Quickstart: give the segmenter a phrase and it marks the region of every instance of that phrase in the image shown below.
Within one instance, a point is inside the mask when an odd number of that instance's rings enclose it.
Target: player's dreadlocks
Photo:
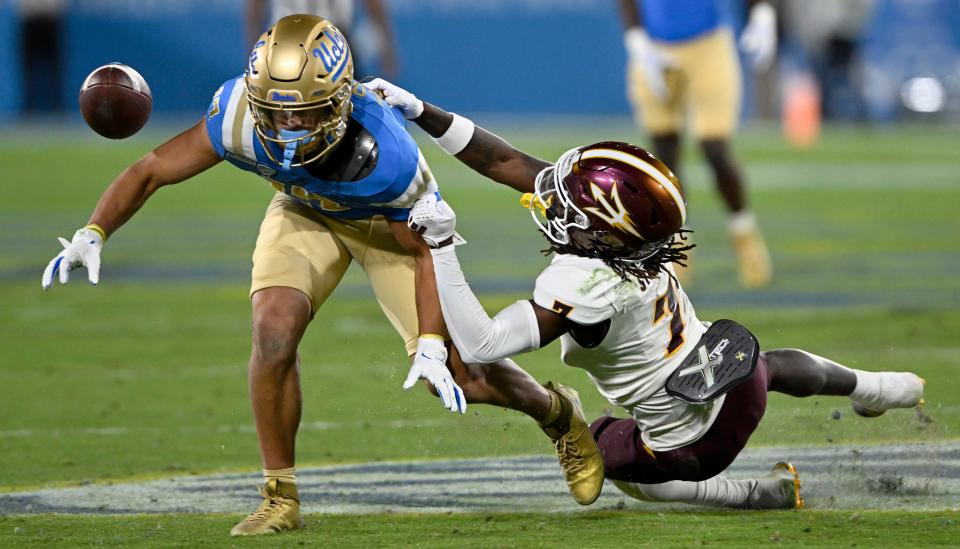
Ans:
[[[641,289],[645,289],[648,282],[658,277],[660,272],[665,270],[666,264],[673,263],[686,267],[687,252],[694,248],[695,244],[689,242],[688,235],[694,231],[682,229],[671,237],[654,253],[640,260],[632,260],[624,257],[623,250],[604,245],[598,245],[589,250],[585,250],[572,244],[558,244],[548,240],[550,245],[542,251],[546,256],[552,253],[568,254],[591,258],[600,259],[625,280],[634,279],[639,283]]]

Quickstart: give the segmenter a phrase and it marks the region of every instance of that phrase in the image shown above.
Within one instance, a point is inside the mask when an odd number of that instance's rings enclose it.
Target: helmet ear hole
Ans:
[[[650,219],[650,224],[654,226],[661,224],[661,219],[660,214],[656,208],[651,208]]]

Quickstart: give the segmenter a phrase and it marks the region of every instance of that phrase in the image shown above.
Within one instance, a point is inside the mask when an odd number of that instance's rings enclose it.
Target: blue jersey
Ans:
[[[366,176],[355,181],[335,181],[318,178],[303,167],[286,168],[270,159],[256,135],[248,105],[242,76],[225,82],[215,94],[206,116],[206,126],[209,137],[217,153],[232,164],[246,171],[253,172],[270,181],[274,188],[325,215],[349,219],[363,219],[381,215],[392,220],[406,220],[415,199],[437,190],[415,142],[406,130],[403,115],[362,86],[356,86],[352,98],[351,123],[359,123],[374,139],[378,148],[377,164]],[[283,159],[282,149],[268,142],[275,158]]]
[[[654,39],[665,42],[680,42],[692,39],[723,26],[730,25],[729,17],[721,5],[724,0],[638,0],[642,22],[649,36]]]

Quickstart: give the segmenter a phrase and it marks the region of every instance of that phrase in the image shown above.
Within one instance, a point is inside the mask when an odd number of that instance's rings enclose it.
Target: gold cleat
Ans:
[[[771,260],[764,240],[758,228],[753,228],[744,232],[732,234],[733,244],[738,260],[739,277],[741,285],[747,288],[754,289],[767,286],[771,282],[773,272]]]
[[[544,387],[558,398],[560,403],[560,416],[550,424],[541,428],[553,442],[570,492],[576,502],[582,505],[590,505],[600,496],[604,480],[604,469],[603,460],[586,422],[578,394],[574,389],[561,385],[548,382]]]
[[[779,462],[774,465],[772,470],[775,475],[783,475],[783,480],[786,485],[788,497],[792,497],[792,508],[797,509],[801,509],[805,507],[805,502],[801,494],[801,484],[798,471],[790,462]]]
[[[295,484],[282,482],[278,479],[271,479],[259,488],[264,500],[257,509],[234,527],[231,531],[231,536],[251,536],[276,533],[282,531],[302,529],[304,524],[300,509],[298,489]]]

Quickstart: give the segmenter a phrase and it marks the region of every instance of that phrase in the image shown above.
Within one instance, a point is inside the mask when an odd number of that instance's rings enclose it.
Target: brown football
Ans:
[[[119,63],[110,63],[96,69],[87,76],[81,87],[79,95],[79,107],[85,121],[96,133],[111,139],[121,139],[132,136],[144,126],[149,118],[152,108],[152,97],[149,87],[144,79],[136,70]]]

